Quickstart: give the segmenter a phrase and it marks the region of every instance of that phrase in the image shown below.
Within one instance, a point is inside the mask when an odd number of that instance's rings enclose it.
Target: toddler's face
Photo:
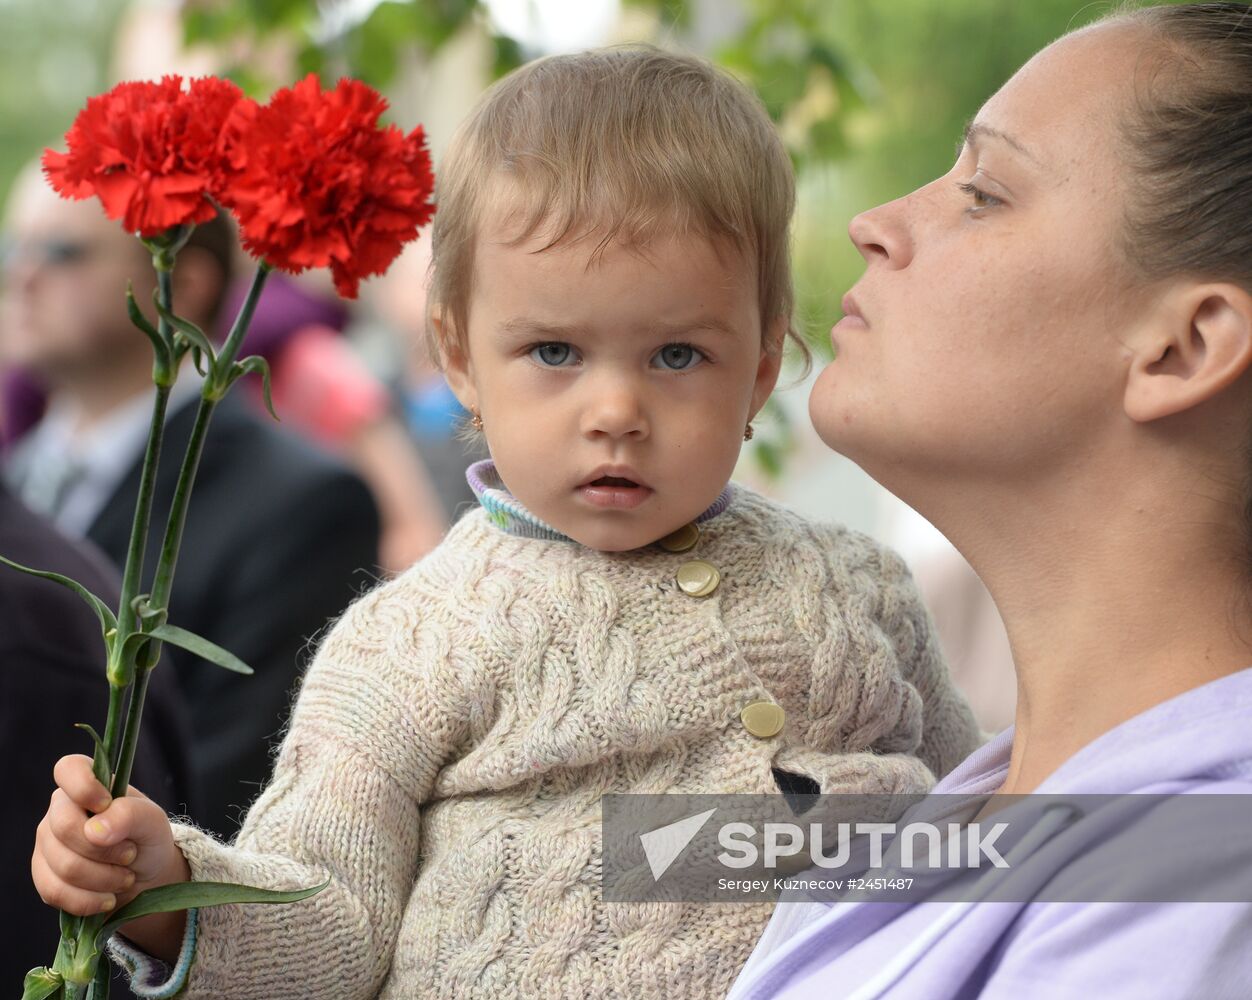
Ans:
[[[613,244],[597,255],[595,237],[546,249],[540,236],[512,247],[504,230],[488,228],[479,237],[468,333],[468,356],[445,358],[448,380],[463,403],[481,414],[491,455],[507,488],[536,516],[582,544],[604,551],[623,551],[649,544],[694,519],[715,501],[734,469],[747,422],[764,403],[778,378],[779,360],[766,343],[781,344],[783,325],[762,336],[755,267],[740,254],[695,235],[660,238],[640,250]]]

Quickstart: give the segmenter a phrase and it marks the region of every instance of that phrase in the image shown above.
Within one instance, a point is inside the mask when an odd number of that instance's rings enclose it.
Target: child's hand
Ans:
[[[93,775],[91,758],[80,754],[61,757],[53,771],[57,785],[48,810],[37,829],[31,868],[36,889],[45,903],[76,915],[88,916],[120,908],[146,888],[190,880],[190,868],[174,840],[165,810],[132,787],[123,798],[111,800],[107,791]],[[182,912],[144,917],[125,926],[124,933],[155,956],[173,961],[179,949],[185,916]]]

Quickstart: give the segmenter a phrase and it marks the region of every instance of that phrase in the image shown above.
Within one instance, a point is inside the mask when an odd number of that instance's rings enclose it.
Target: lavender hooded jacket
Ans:
[[[781,902],[730,995],[731,1000],[966,1000],[970,998],[1144,1000],[1247,1000],[1252,997],[1252,905],[1238,902],[1084,903],[1035,901],[967,903]],[[1072,757],[1038,789],[1038,793],[1252,794],[1252,669],[1246,669],[1180,695],[1133,718],[1093,741]],[[1014,732],[1011,728],[974,753],[936,786],[936,793],[987,794],[999,789],[1006,775]],[[1220,831],[1245,864],[1212,869],[1203,877],[1219,879],[1252,871],[1252,827]],[[1068,854],[1052,850],[1052,876],[1059,877],[1091,860],[1075,847]],[[1075,841],[1055,837],[1054,848]]]

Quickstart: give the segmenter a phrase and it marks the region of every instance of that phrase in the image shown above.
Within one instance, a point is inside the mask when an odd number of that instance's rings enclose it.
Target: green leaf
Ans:
[[[108,959],[101,957],[97,962],[95,973],[88,996],[88,1000],[109,1000],[110,983],[112,972],[112,965]]]
[[[321,884],[307,889],[287,891],[271,890],[238,884],[214,882],[182,882],[145,890],[123,907],[102,926],[98,940],[102,941],[127,922],[149,914],[171,912],[236,903],[291,903],[307,898],[325,889],[330,882],[329,878]]]
[[[265,407],[269,412],[269,416],[278,421],[278,414],[274,412],[274,402],[269,393],[269,362],[258,354],[251,354],[246,358],[235,363],[234,372],[229,384],[233,384],[235,379],[242,378],[251,371],[260,375],[260,390],[265,398]]]
[[[111,778],[108,754],[101,738],[91,725],[84,723],[75,723],[75,727],[83,730],[89,734],[95,745],[95,751],[93,759],[93,774],[107,789],[111,783]]]
[[[210,662],[229,670],[250,676],[255,671],[233,654],[202,637],[183,629],[168,624],[164,624],[146,634],[151,638],[158,639],[193,653]]]
[[[22,1000],[44,1000],[61,991],[63,980],[61,974],[46,967],[38,967],[30,971],[25,978]]]
[[[256,373],[261,375],[264,401],[267,409],[270,414],[276,421],[280,420],[273,406],[271,392],[271,375],[268,363],[262,356],[254,355],[240,360],[234,365],[230,384],[247,373]]]
[[[135,597],[131,602],[131,606],[146,632],[150,633],[154,628],[165,623],[168,617],[168,609],[161,608],[157,609],[152,608],[149,603],[150,594],[144,593]]]
[[[101,623],[103,632],[116,628],[117,620],[113,613],[103,601],[74,580],[54,572],[35,570],[0,556],[0,562],[22,572],[55,582],[73,591],[91,606]]]
[[[161,336],[157,329],[148,321],[138,306],[133,293],[133,288],[128,282],[127,293],[127,309],[131,322],[145,334],[152,343],[159,361],[168,366],[170,361],[169,346]]]
[[[130,684],[134,678],[134,672],[143,646],[150,642],[150,637],[141,631],[128,633],[120,648],[115,654],[115,663],[118,669],[114,677],[110,678],[111,683],[125,686]]]
[[[207,335],[195,324],[179,316],[164,306],[159,300],[154,292],[154,300],[157,309],[162,318],[167,322],[194,347],[199,348],[209,359],[210,366],[214,363],[215,357],[213,346]]]

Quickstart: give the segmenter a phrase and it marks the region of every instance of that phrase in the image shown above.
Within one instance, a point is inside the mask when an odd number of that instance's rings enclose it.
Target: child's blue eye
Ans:
[[[570,344],[559,342],[550,342],[537,345],[529,351],[529,356],[537,363],[546,367],[565,367],[572,360],[576,360],[576,353]]]
[[[696,367],[704,358],[702,352],[688,344],[674,343],[662,347],[653,358],[653,362],[659,362],[659,367],[674,371],[684,371]]]

